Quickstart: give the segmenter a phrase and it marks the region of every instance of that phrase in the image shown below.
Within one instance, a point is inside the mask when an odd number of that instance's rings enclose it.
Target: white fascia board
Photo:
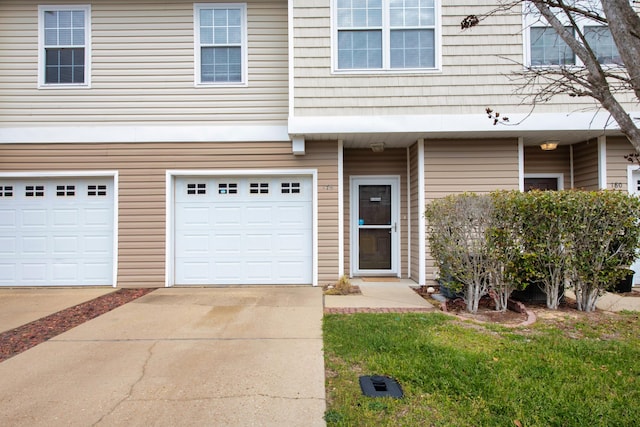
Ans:
[[[240,125],[235,126],[225,125],[135,125],[92,126],[88,125],[66,126],[28,126],[0,128],[0,143],[106,143],[151,142],[250,142],[254,141],[267,142],[278,142],[290,140],[286,125]]]
[[[617,125],[612,121],[608,112],[589,113],[585,112],[565,113],[514,114],[509,116],[509,124],[493,125],[493,121],[484,114],[450,115],[408,115],[386,116],[328,116],[290,117],[289,126],[289,134],[307,135],[317,133],[323,134],[334,133],[348,134],[353,133],[387,133],[422,132],[427,133],[466,132],[502,132],[507,133],[546,130],[568,131],[577,130],[618,129]]]

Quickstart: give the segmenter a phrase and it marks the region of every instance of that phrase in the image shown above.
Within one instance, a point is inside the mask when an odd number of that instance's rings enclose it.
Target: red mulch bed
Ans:
[[[155,288],[147,288],[131,289],[127,288],[116,291],[66,309],[13,329],[0,333],[0,362],[8,359],[83,323],[99,316],[155,290]]]

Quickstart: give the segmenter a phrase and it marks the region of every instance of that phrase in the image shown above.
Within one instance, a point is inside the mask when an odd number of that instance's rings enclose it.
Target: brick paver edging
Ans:
[[[344,314],[367,313],[413,313],[428,312],[432,312],[437,311],[433,308],[426,307],[424,308],[387,308],[389,307],[381,308],[348,308],[328,307],[324,307],[324,314]]]

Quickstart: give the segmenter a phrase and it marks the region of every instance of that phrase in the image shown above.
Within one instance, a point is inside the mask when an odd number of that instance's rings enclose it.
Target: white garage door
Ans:
[[[60,286],[113,285],[113,247],[114,217],[113,178],[86,178],[66,178],[18,179],[0,178],[0,286]]]
[[[175,283],[181,284],[312,284],[312,182],[310,177],[182,177],[176,179],[175,240]]]

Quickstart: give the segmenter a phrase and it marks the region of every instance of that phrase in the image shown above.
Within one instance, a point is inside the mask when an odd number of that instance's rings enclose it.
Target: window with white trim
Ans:
[[[56,6],[52,5],[41,6],[39,8],[39,87],[59,87],[80,86],[85,87],[90,84],[90,26],[91,5]]]
[[[337,71],[350,70],[370,71],[433,70],[439,68],[439,0],[334,0],[335,45],[335,67]]]
[[[212,85],[247,84],[247,29],[246,4],[242,3],[224,4],[211,3],[213,4],[194,4],[195,24],[195,43],[196,83],[200,85]]]
[[[527,64],[534,67],[541,66],[561,66],[582,65],[580,60],[541,15],[531,3],[527,2],[524,7],[526,31],[525,32]],[[577,31],[581,32],[601,64],[606,65],[621,65],[622,63],[619,53],[608,27],[600,23],[581,16],[575,15],[576,28],[568,25],[569,21],[562,11],[558,10],[557,15],[561,22],[565,23],[567,30],[573,33]],[[587,5],[584,0],[577,0],[573,3],[578,7],[585,7],[596,13],[601,13],[599,4],[595,5],[593,1],[589,1]]]

